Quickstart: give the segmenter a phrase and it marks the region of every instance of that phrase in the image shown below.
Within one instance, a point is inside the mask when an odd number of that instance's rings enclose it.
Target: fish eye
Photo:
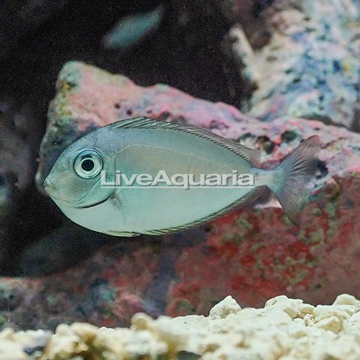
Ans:
[[[103,162],[101,157],[96,151],[92,150],[84,150],[77,155],[74,161],[74,170],[79,177],[86,179],[90,179],[95,177],[99,174],[103,167]]]

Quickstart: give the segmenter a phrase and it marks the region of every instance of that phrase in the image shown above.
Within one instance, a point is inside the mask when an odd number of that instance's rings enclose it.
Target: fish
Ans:
[[[180,231],[204,224],[236,209],[251,204],[269,189],[274,193],[292,223],[299,225],[299,214],[310,198],[309,184],[317,169],[320,140],[316,134],[305,140],[277,166],[271,170],[261,169],[261,151],[249,148],[196,126],[172,123],[141,117],[122,120],[103,126],[85,135],[73,143],[61,153],[44,182],[45,191],[68,218],[77,224],[93,231],[121,237],[132,237],[140,235],[161,235]],[[188,179],[185,175],[192,176],[190,184]],[[144,179],[137,178],[141,173]]]
[[[105,35],[102,42],[104,47],[107,49],[125,49],[137,44],[151,35],[160,27],[160,25],[164,18],[166,10],[164,4],[160,4],[158,7],[150,11],[131,15],[121,19],[110,32]]]

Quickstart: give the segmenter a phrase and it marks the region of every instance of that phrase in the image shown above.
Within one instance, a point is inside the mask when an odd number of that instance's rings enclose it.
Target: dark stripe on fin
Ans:
[[[181,125],[158,120],[155,120],[144,117],[140,117],[138,118],[134,118],[122,120],[105,126],[122,129],[164,129],[180,131],[197,136],[210,141],[233,152],[247,161],[254,167],[259,167],[261,162],[261,153],[259,150],[251,149],[233,141],[212,133],[210,131],[191,125]]]
[[[107,234],[115,236],[124,237],[135,237],[140,235],[139,233],[131,232],[127,232],[115,231],[109,230],[108,229]]]
[[[265,186],[261,186],[248,193],[248,194],[229,205],[218,212],[211,214],[204,218],[197,220],[196,221],[182,226],[163,229],[155,230],[149,230],[141,233],[149,235],[160,235],[172,233],[174,232],[186,230],[192,227],[198,226],[205,223],[215,219],[232,211],[236,209],[247,205],[252,203],[261,196],[263,192],[266,188]]]

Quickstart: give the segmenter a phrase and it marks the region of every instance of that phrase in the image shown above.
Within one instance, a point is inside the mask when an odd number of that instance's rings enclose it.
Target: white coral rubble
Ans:
[[[232,297],[228,296],[211,310],[208,317],[194,315],[175,318],[161,316],[156,321],[144,314],[137,314],[133,317],[131,329],[120,328],[110,329],[96,327],[88,324],[76,323],[69,325],[60,325],[48,341],[40,360],[94,359],[105,360],[140,359],[162,359],[243,360],[343,360],[353,360],[360,359],[360,301],[352,296],[344,294],[339,296],[333,305],[319,305],[315,307],[304,303],[300,300],[289,299],[285,296],[279,296],[268,301],[263,309],[241,308]],[[16,333],[7,329],[0,333],[0,359],[13,360],[31,359],[22,350],[36,332],[24,332]]]

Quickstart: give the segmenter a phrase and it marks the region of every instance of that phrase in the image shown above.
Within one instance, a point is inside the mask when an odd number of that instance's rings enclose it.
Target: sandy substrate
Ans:
[[[89,324],[77,323],[70,325],[60,325],[54,335],[41,331],[14,332],[8,328],[0,333],[0,360],[17,360],[30,359],[53,360],[100,360],[145,359],[218,360],[296,360],[300,359],[323,360],[360,360],[360,301],[349,295],[345,294],[338,296],[333,305],[319,305],[315,307],[300,300],[290,299],[283,295],[269,300],[262,309],[242,308],[229,296],[213,308],[208,317],[194,315],[175,318],[162,316],[155,321],[142,313],[133,316],[131,328],[98,328]]]

